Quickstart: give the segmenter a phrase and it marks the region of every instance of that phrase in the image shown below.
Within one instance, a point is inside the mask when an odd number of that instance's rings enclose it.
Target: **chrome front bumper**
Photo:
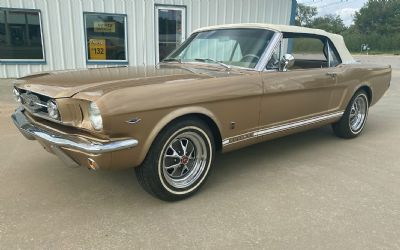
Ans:
[[[31,140],[39,139],[47,142],[53,147],[74,149],[85,153],[94,154],[100,154],[135,147],[138,143],[138,141],[134,139],[126,139],[104,142],[91,141],[85,138],[74,135],[63,134],[53,131],[47,129],[41,128],[30,122],[24,113],[24,109],[20,106],[12,115],[12,120],[16,126],[25,137]]]

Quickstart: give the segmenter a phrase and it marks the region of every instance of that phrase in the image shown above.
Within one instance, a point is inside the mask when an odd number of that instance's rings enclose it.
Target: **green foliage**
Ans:
[[[309,26],[312,21],[312,19],[316,16],[318,12],[316,7],[309,6],[299,3],[297,7],[297,14],[295,20],[295,25],[298,26]]]
[[[360,52],[361,44],[368,44],[372,52],[377,51],[387,53],[400,53],[400,0],[368,0],[366,4],[355,14],[354,21],[354,25],[346,28],[340,16],[328,15],[321,17],[316,17],[318,13],[315,7],[304,6],[303,4],[299,4],[298,10],[298,14],[296,18],[296,25],[322,29],[326,31],[343,35],[344,39],[349,50],[353,52]]]
[[[368,34],[357,32],[351,32],[349,29],[342,34],[345,40],[347,46],[350,51],[355,52],[360,52],[361,46],[362,44],[366,44],[370,47],[371,51],[377,51],[387,53],[397,53],[400,49],[400,33],[392,34],[378,34],[377,32],[373,32]]]
[[[354,25],[359,32],[369,34],[373,33],[382,34],[387,34],[396,33],[400,32],[400,0],[370,0],[360,9],[360,11],[355,13]]]
[[[346,26],[344,25],[343,21],[339,15],[326,15],[322,17],[317,17],[312,20],[309,26],[310,27],[321,29],[329,32],[336,33],[338,34],[343,32],[346,30]]]
[[[368,44],[372,51],[376,51],[394,53],[400,50],[400,0],[370,0],[360,9],[360,11],[355,13],[354,25],[344,32],[342,33],[349,49],[354,52],[360,51],[361,44]]]

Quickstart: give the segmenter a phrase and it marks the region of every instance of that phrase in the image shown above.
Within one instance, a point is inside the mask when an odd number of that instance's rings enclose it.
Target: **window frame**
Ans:
[[[240,69],[250,71],[256,71],[261,72],[265,71],[266,66],[273,52],[273,50],[280,42],[282,37],[282,33],[276,31],[271,29],[259,28],[249,28],[252,29],[266,30],[274,33],[270,41],[270,44],[268,44],[261,55],[259,60],[255,67],[253,68],[242,67],[233,65],[228,65],[232,68]],[[192,33],[179,47],[170,53],[170,55],[177,53],[181,48],[186,47],[188,43],[192,42],[192,41],[199,33],[207,31],[212,31],[212,29],[208,30],[205,30]],[[222,28],[217,30],[232,29],[250,29],[248,28]],[[186,62],[184,63],[201,64],[206,64],[208,63],[196,62]],[[165,57],[168,58],[170,57]]]
[[[40,9],[20,8],[16,8],[0,7],[0,10],[13,11],[34,12],[38,13],[40,30],[41,37],[42,53],[42,59],[1,59],[0,57],[0,63],[5,64],[45,64],[47,63],[46,58],[45,44],[44,40],[43,31],[43,27],[42,14]]]
[[[336,48],[330,38],[326,36],[322,35],[305,33],[286,32],[282,32],[282,36],[279,42],[280,44],[280,56],[284,56],[282,54],[282,45],[283,39],[288,38],[308,38],[319,39],[324,44],[324,48],[327,47],[327,51],[328,55],[326,55],[323,49],[322,53],[326,56],[327,56],[327,68],[334,68],[342,64],[342,60]],[[335,66],[331,66],[331,60],[329,51],[335,54],[337,58],[339,63]],[[302,69],[304,70],[317,69],[315,68],[310,68],[308,69]],[[281,71],[281,69],[278,70]]]
[[[159,62],[160,64],[159,55],[159,24],[158,26],[159,18],[158,12],[160,9],[171,10],[178,10],[182,11],[182,25],[184,25],[183,29],[182,30],[182,40],[179,46],[174,50],[170,53],[170,54],[183,44],[187,39],[187,6],[183,5],[179,5],[159,4],[155,4],[154,7],[154,25],[155,49],[155,62],[156,66]]]
[[[86,64],[90,65],[103,64],[124,64],[122,65],[129,64],[128,54],[129,56],[128,49],[128,25],[127,14],[114,13],[96,12],[83,12],[84,37],[85,54],[85,58]],[[112,60],[108,59],[104,60],[93,60],[89,59],[88,42],[87,31],[87,27],[86,16],[89,15],[97,15],[118,16],[122,16],[124,19],[124,38],[125,56],[125,60]]]

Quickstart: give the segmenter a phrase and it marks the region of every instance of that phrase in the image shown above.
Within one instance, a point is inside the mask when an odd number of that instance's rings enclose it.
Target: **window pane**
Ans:
[[[182,10],[160,9],[158,10],[159,40],[159,60],[162,60],[176,48],[180,44],[183,39],[182,26]]]
[[[320,68],[324,68],[328,67],[327,55],[325,51],[326,47],[326,40],[322,37],[300,37],[295,37],[287,38],[283,39],[281,58],[284,54],[288,53],[293,55],[295,60],[293,66],[289,69],[303,69]]]
[[[3,59],[39,60],[43,59],[43,49],[41,33],[40,20],[39,12],[37,11],[0,9],[0,60]]]
[[[326,60],[326,58],[323,52],[324,47],[324,43],[320,40],[315,38],[289,38],[289,43],[293,42],[292,43],[293,54],[295,58],[299,59],[320,60]]]
[[[221,29],[219,30],[204,31],[193,35],[184,46],[168,57],[184,60],[182,61],[196,61],[199,59],[210,59],[216,61],[222,62],[229,65],[244,67],[249,68],[254,68],[257,64],[263,53],[270,42],[275,32],[259,29]]]
[[[93,14],[85,14],[86,28],[87,50],[88,60],[92,61],[117,60],[126,60],[126,52],[125,41],[126,37],[125,30],[125,16],[121,15]]]
[[[326,52],[327,55],[329,53],[330,66],[333,67],[335,67],[341,63],[340,59],[339,58],[335,52],[334,46],[333,46],[331,42],[329,42],[329,52]],[[326,45],[325,50],[328,50],[327,46]]]
[[[277,46],[273,51],[271,57],[266,66],[266,69],[269,70],[279,70],[280,64],[280,46]]]

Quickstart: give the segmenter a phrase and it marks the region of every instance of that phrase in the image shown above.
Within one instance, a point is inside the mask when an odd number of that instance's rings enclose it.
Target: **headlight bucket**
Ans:
[[[49,117],[53,118],[51,119],[59,120],[60,117],[57,104],[56,103],[54,100],[49,100],[47,103],[47,109]]]
[[[103,129],[103,124],[102,117],[100,111],[100,110],[97,105],[93,102],[91,102],[89,106],[89,118],[92,126],[95,130],[99,130]]]
[[[14,87],[13,90],[13,94],[15,101],[19,102],[20,104],[21,102],[21,98],[20,93],[17,88]]]

